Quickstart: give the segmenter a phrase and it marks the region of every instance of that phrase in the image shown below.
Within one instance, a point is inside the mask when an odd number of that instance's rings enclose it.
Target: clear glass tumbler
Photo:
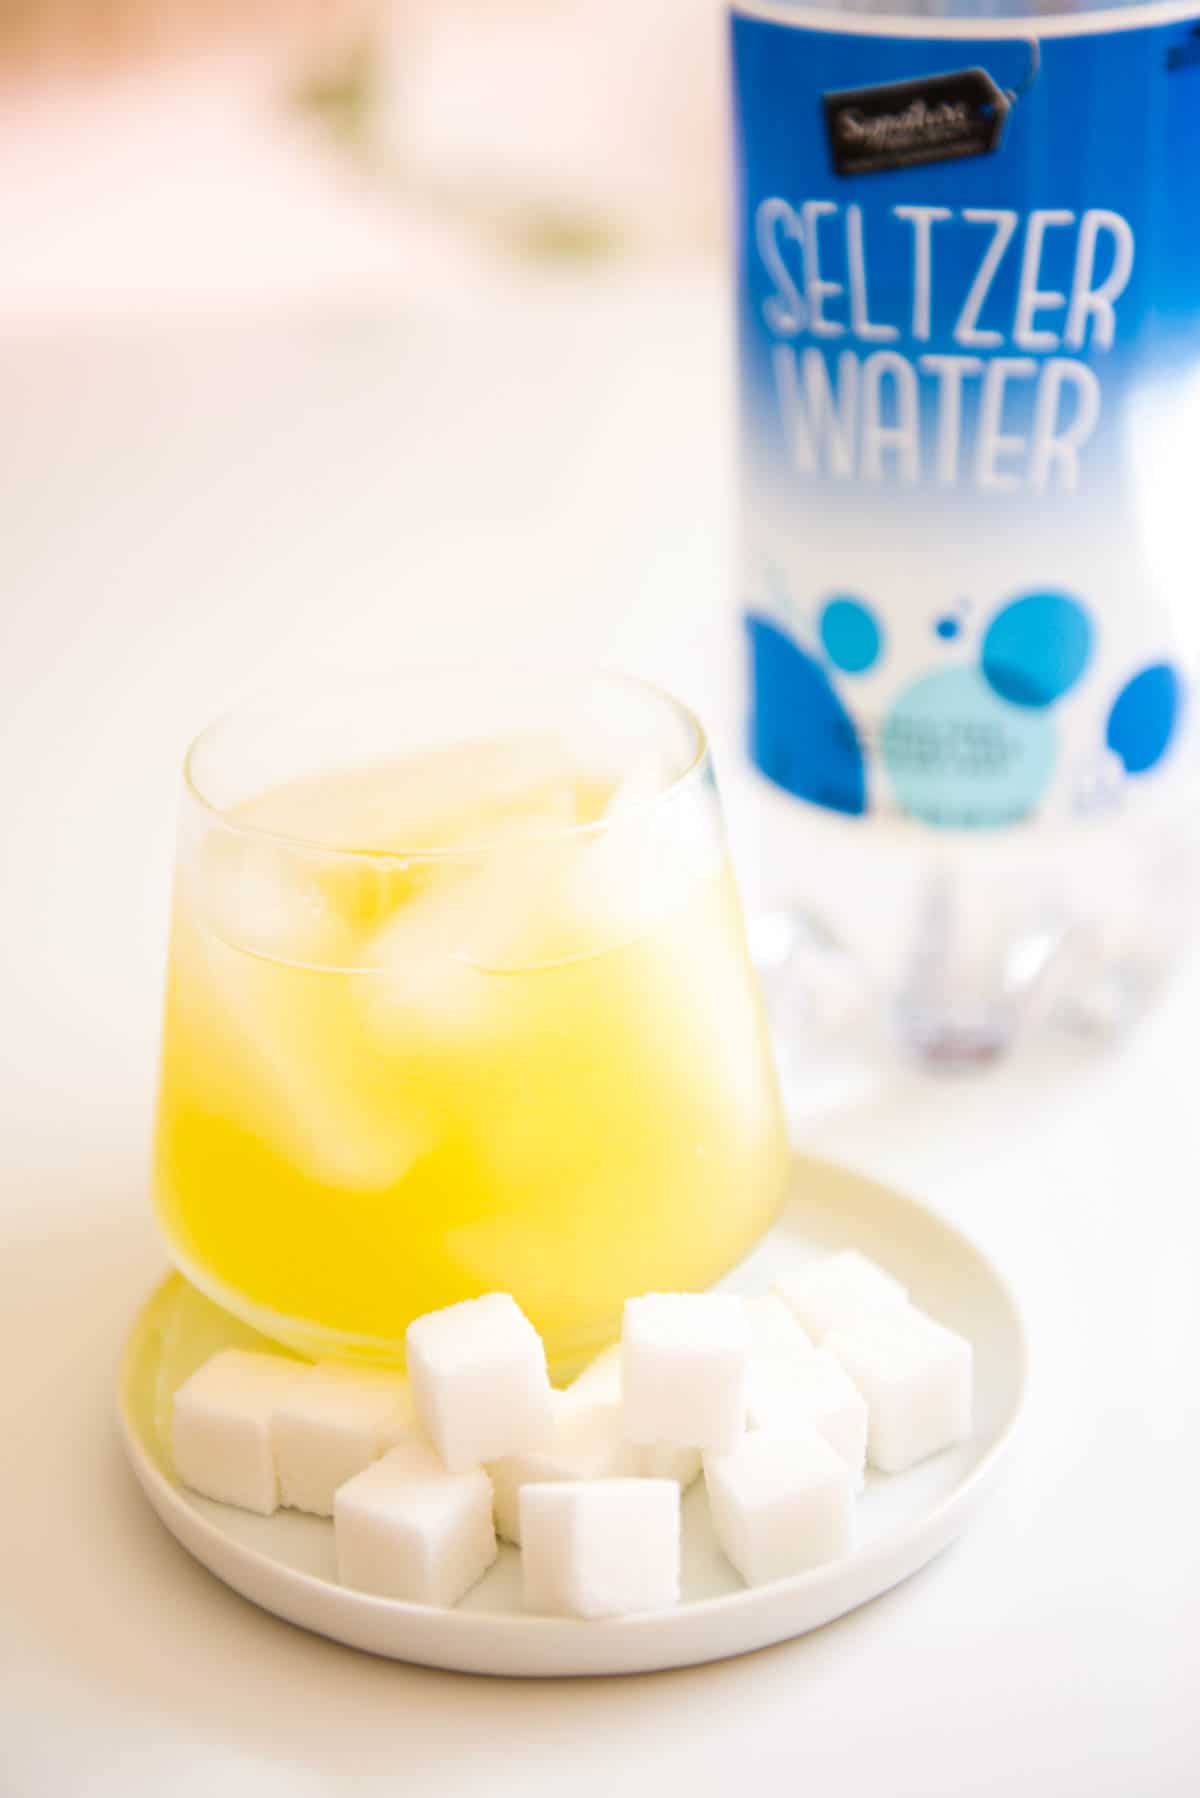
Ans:
[[[204,732],[187,756],[166,1008],[156,1151],[156,1207],[174,1261],[195,1287],[269,1335],[306,1352],[398,1359],[413,1315],[491,1289],[512,1291],[562,1367],[615,1336],[624,1296],[652,1288],[702,1288],[736,1262],[771,1222],[788,1163],[778,1094],[702,728],[686,710],[658,691],[617,677],[493,671],[418,674],[336,693],[296,694],[238,712]]]

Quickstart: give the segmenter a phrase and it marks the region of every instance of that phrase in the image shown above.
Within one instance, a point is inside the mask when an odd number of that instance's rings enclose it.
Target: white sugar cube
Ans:
[[[791,1363],[808,1359],[814,1353],[814,1345],[785,1301],[775,1293],[743,1298],[743,1304],[749,1329],[750,1353],[752,1358],[783,1358]]]
[[[698,1477],[703,1462],[700,1449],[681,1445],[660,1442],[646,1445],[634,1445],[635,1472],[644,1479],[671,1479],[684,1491]]]
[[[710,1294],[651,1294],[625,1302],[621,1373],[625,1435],[631,1442],[648,1445],[664,1444],[703,1449],[730,1449],[745,1430],[749,1328],[740,1298]]]
[[[890,1473],[901,1472],[942,1449],[969,1437],[972,1426],[972,1351],[968,1341],[918,1311],[860,1320],[830,1333],[825,1342],[866,1400],[869,1415],[867,1455],[872,1466]]]
[[[553,1431],[551,1392],[544,1349],[536,1331],[510,1295],[497,1293],[461,1302],[417,1319],[409,1325],[406,1336],[408,1370],[417,1416],[448,1470],[459,1471],[544,1445]]]
[[[279,1503],[279,1486],[272,1439],[273,1420],[280,1406],[311,1370],[307,1364],[280,1356],[230,1349],[211,1357],[179,1387],[173,1399],[172,1452],[179,1479],[202,1495],[264,1515],[273,1514]]]
[[[822,1347],[797,1364],[770,1357],[751,1358],[748,1410],[750,1428],[777,1432],[814,1427],[848,1466],[855,1490],[861,1490],[864,1482],[868,1426],[868,1405],[836,1357]]]
[[[337,1490],[334,1503],[334,1526],[338,1579],[342,1584],[381,1596],[437,1606],[454,1605],[491,1565],[497,1554],[490,1479],[481,1468],[449,1474],[427,1444],[410,1440],[397,1446]]]
[[[680,1488],[673,1480],[615,1479],[526,1485],[520,1491],[524,1604],[530,1611],[587,1618],[609,1617],[664,1608],[678,1602],[680,1585]]]
[[[725,1554],[748,1585],[757,1585],[819,1566],[848,1552],[852,1541],[853,1503],[850,1469],[815,1429],[782,1431],[764,1430],[748,1433],[733,1453],[705,1456],[705,1474],[714,1532]]]
[[[282,1505],[323,1516],[332,1516],[335,1490],[400,1441],[415,1434],[415,1418],[407,1380],[396,1372],[341,1363],[323,1363],[312,1369],[285,1396],[274,1417],[274,1445]]]
[[[616,1344],[601,1353],[560,1396],[565,1407],[574,1410],[592,1410],[602,1405],[615,1415],[618,1427],[622,1427],[621,1344]],[[633,1461],[628,1471],[640,1477],[673,1479],[685,1490],[698,1475],[701,1468],[701,1454],[697,1448],[668,1443],[628,1444]]]
[[[862,1316],[891,1314],[908,1307],[907,1290],[887,1272],[856,1251],[849,1250],[828,1256],[799,1273],[785,1275],[776,1282],[775,1293],[784,1300],[803,1329],[819,1344],[831,1329],[852,1323]]]
[[[563,1396],[571,1405],[581,1404],[608,1403],[618,1406],[622,1403],[621,1382],[621,1344],[615,1343],[594,1358],[564,1391]]]
[[[556,1427],[546,1447],[491,1462],[487,1470],[493,1483],[496,1530],[502,1539],[520,1544],[520,1492],[525,1484],[604,1479],[637,1474],[639,1451],[623,1439],[619,1407],[600,1402],[594,1405],[566,1403],[566,1394],[555,1394]]]

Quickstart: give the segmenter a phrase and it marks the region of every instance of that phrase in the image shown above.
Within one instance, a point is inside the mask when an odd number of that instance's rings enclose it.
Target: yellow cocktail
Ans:
[[[689,717],[649,690],[597,681],[538,730],[504,730],[522,711],[494,715],[495,733],[466,742],[439,741],[423,749],[408,707],[406,732],[356,728],[349,759],[332,766],[333,730],[305,731],[300,773],[280,780],[293,732],[267,720],[221,726],[192,752],[172,937],[156,1156],[158,1212],[179,1267],[204,1291],[271,1334],[307,1351],[396,1355],[414,1314],[489,1289],[512,1290],[563,1364],[614,1335],[625,1295],[648,1289],[704,1286],[736,1261],[772,1219],[787,1162],[778,1099],[702,738]]]

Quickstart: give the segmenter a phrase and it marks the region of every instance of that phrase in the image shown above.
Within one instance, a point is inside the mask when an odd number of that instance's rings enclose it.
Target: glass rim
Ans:
[[[220,828],[240,837],[292,851],[382,866],[423,861],[469,861],[518,854],[532,846],[595,838],[630,820],[645,821],[703,778],[711,762],[711,747],[705,727],[696,711],[678,696],[649,679],[601,664],[486,661],[421,665],[387,674],[352,676],[338,682],[296,681],[286,688],[271,688],[226,708],[191,738],[183,755],[181,770],[185,796]],[[619,692],[644,694],[686,726],[693,739],[687,758],[661,789],[630,804],[618,815],[539,829],[507,843],[415,844],[383,849],[335,845],[307,836],[241,820],[205,792],[196,770],[197,757],[225,730],[253,714],[257,707],[277,704],[284,719],[287,698],[325,699],[381,691],[420,679],[465,679],[486,676],[544,679],[567,677],[583,686],[596,683]]]

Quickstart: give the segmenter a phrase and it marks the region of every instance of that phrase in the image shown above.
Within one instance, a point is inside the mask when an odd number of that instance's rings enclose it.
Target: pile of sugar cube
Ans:
[[[703,1470],[714,1534],[744,1582],[755,1585],[805,1571],[847,1554],[866,1466],[896,1474],[971,1434],[972,1360],[970,1343],[911,1305],[904,1288],[876,1264],[848,1249],[780,1280],[771,1295],[649,1294],[626,1301],[621,1339],[563,1391],[551,1388],[542,1340],[511,1296],[496,1292],[417,1318],[406,1332],[407,1373],[234,1350],[217,1353],[180,1386],[174,1399],[172,1449],[179,1479],[204,1496],[268,1515],[281,1505],[333,1518],[338,1580],[384,1598],[453,1606],[497,1558],[497,1537],[520,1546],[526,1609],[593,1619],[667,1607],[680,1598],[681,1494]]]

